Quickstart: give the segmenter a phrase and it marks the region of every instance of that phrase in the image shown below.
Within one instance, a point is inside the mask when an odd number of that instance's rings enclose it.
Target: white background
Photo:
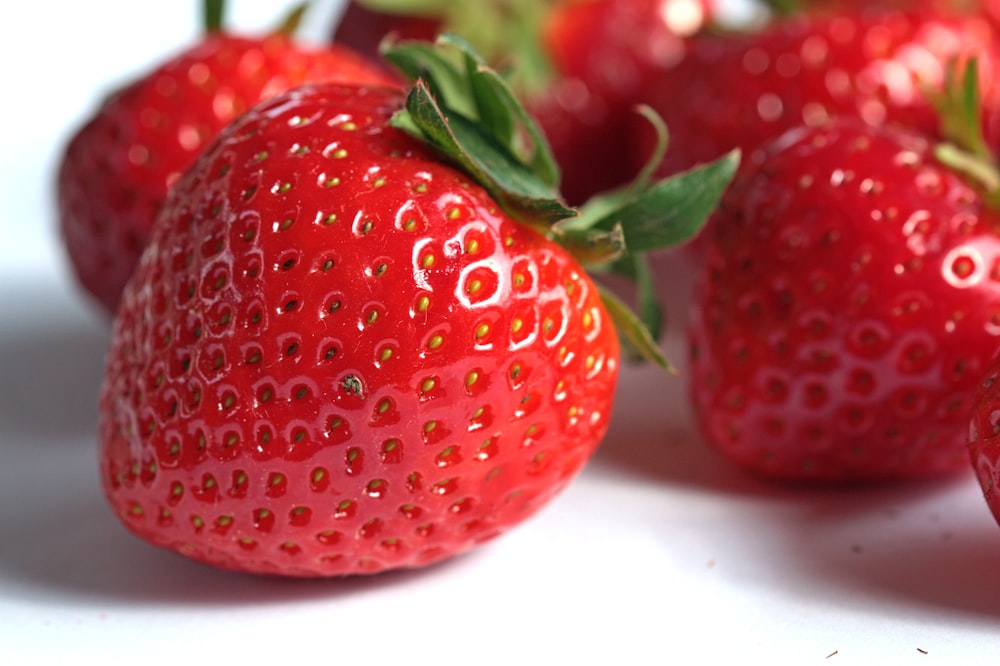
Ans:
[[[1000,653],[1000,534],[970,473],[945,481],[899,487],[829,491],[797,491],[766,486],[742,475],[701,445],[689,422],[682,380],[635,368],[624,371],[612,432],[595,458],[571,487],[531,521],[470,555],[424,571],[328,581],[289,581],[228,574],[148,546],[126,533],[104,504],[97,476],[94,409],[108,324],[72,284],[55,229],[52,200],[53,169],[66,138],[109,88],[188,43],[198,33],[197,3],[90,0],[83,2],[21,2],[6,6],[0,45],[4,90],[0,110],[0,648],[0,664],[66,663],[72,658],[105,663],[244,663],[503,664],[956,664],[994,663]],[[289,3],[232,2],[229,25],[250,31],[270,26]],[[339,5],[334,1],[314,3],[305,35],[315,40],[328,34]],[[683,361],[674,315],[675,335],[667,344],[675,361]]]

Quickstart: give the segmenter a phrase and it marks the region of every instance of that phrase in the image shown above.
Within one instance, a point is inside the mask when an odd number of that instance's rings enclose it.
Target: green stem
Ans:
[[[225,0],[204,0],[203,7],[203,27],[206,33],[220,32],[223,27],[223,22],[225,10]]]

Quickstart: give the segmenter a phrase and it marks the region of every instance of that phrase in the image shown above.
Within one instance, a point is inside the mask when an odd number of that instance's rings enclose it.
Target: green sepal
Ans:
[[[624,235],[620,225],[615,225],[612,229],[606,230],[593,229],[558,235],[553,238],[566,249],[584,266],[598,266],[616,262],[627,256]]]
[[[630,276],[636,287],[636,297],[638,316],[653,338],[658,340],[664,327],[664,313],[657,289],[653,273],[647,253],[631,253],[622,257],[617,264],[618,268],[616,272]]]
[[[416,80],[406,100],[405,108],[394,116],[392,124],[430,144],[465,171],[489,192],[506,211],[518,219],[545,232],[558,221],[577,215],[577,211],[563,203],[558,191],[559,172],[552,154],[537,125],[502,78],[480,60],[462,39],[444,34],[436,47],[422,42],[388,42],[383,44],[383,55],[409,78]],[[440,49],[448,46],[458,59],[454,62]]]
[[[275,32],[285,35],[294,35],[299,29],[302,24],[304,15],[311,5],[310,0],[305,0],[293,6],[284,17]]]
[[[690,240],[701,231],[735,174],[740,162],[740,152],[735,150],[713,162],[695,167],[672,177],[657,181],[652,178],[668,147],[668,130],[660,117],[647,107],[641,107],[637,110],[652,124],[657,136],[650,158],[633,183],[624,188],[597,196],[586,203],[580,216],[562,222],[555,227],[556,232],[565,236],[597,232],[611,228],[620,229],[628,252],[604,266],[590,266],[625,277],[635,286],[638,316],[652,338],[659,339],[664,323],[662,307],[647,253],[680,245]]]
[[[926,95],[939,114],[942,134],[946,140],[934,147],[935,157],[943,164],[962,175],[979,188],[989,208],[1000,209],[1000,167],[983,134],[982,105],[979,83],[978,61],[974,56],[964,61],[958,58],[951,59],[946,66],[943,88],[939,91],[927,90]]]
[[[652,251],[676,246],[690,240],[699,233],[734,176],[740,161],[740,151],[736,149],[717,160],[659,181],[638,191],[629,189],[612,193],[584,207],[582,219],[572,223],[599,229],[607,229],[615,225],[621,225],[627,246],[631,252]]]
[[[504,78],[477,55],[470,44],[458,36],[446,34],[441,36],[439,42],[453,45],[461,52],[465,60],[466,71],[476,106],[477,116],[503,144],[547,186],[555,193],[560,185],[560,171],[550,147],[541,130]]]
[[[367,9],[381,13],[394,15],[438,18],[446,15],[456,0],[353,0]]]
[[[626,352],[629,355],[654,364],[670,373],[677,374],[676,368],[672,365],[651,333],[643,324],[633,311],[620,299],[604,287],[599,287],[601,299],[618,332]]]
[[[965,61],[964,66],[959,58],[951,58],[946,66],[943,86],[940,91],[927,90],[926,95],[940,117],[942,135],[948,140],[980,158],[992,160],[993,158],[982,131],[982,111],[978,62],[974,56]]]

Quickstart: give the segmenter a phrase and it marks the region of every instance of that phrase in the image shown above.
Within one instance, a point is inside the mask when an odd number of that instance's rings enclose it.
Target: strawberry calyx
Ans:
[[[484,60],[503,68],[505,77],[521,95],[530,95],[543,92],[555,77],[554,66],[544,47],[543,33],[546,20],[554,7],[563,0],[478,0],[474,2],[457,2],[453,0],[353,0],[366,9],[384,14],[432,19],[438,22],[441,34],[459,34],[465,36]],[[511,62],[511,53],[517,54],[517,62]]]
[[[409,92],[404,109],[394,117],[393,124],[433,146],[462,168],[489,192],[514,217],[544,231],[559,220],[576,215],[575,211],[561,201],[558,193],[559,170],[551,151],[540,130],[503,78],[483,61],[463,39],[446,33],[436,43],[410,42],[383,45],[383,55],[414,83]]]
[[[603,268],[609,272],[623,276],[635,284],[638,313],[645,327],[654,338],[658,338],[663,327],[663,312],[648,258],[649,252],[686,243],[698,234],[737,170],[742,152],[736,148],[713,162],[697,166],[668,178],[655,180],[654,175],[667,151],[669,142],[668,129],[662,118],[650,107],[641,104],[635,111],[644,117],[654,129],[656,138],[651,155],[632,183],[618,189],[599,194],[584,204],[578,217],[560,224],[564,231],[571,229],[577,231],[620,230],[623,243],[630,250],[616,257]]]
[[[935,146],[934,153],[937,159],[950,168],[962,174],[980,189],[988,206],[994,209],[1000,209],[1000,165],[984,136],[982,126],[982,104],[979,83],[979,71],[977,58],[971,57],[963,64],[956,58],[948,63],[942,90],[938,92],[928,91],[929,99],[939,113],[944,141]]]
[[[662,319],[645,253],[684,243],[700,231],[734,174],[739,161],[738,151],[668,179],[653,180],[653,174],[666,149],[667,134],[662,122],[649,108],[639,111],[657,127],[659,139],[654,155],[632,185],[596,196],[579,209],[568,206],[559,194],[560,172],[546,139],[505,78],[487,64],[463,38],[443,33],[435,43],[387,39],[382,46],[382,55],[413,83],[402,108],[392,118],[391,124],[431,146],[483,187],[511,217],[561,245],[587,269],[622,274],[635,282],[642,315],[637,315],[609,291],[603,297],[622,337],[639,356],[669,370],[673,369],[656,343]]]

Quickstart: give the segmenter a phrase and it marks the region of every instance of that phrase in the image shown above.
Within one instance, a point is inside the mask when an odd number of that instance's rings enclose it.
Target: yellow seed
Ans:
[[[475,337],[480,340],[484,338],[489,334],[490,330],[489,324],[485,323],[480,323],[475,332]]]
[[[466,244],[466,252],[470,254],[475,254],[479,249],[479,242],[475,239],[469,239]]]
[[[428,343],[428,348],[432,349],[436,349],[442,345],[443,341],[443,336],[439,335],[435,335],[431,337]]]
[[[479,373],[474,370],[469,372],[465,380],[466,387],[470,387],[476,383],[479,379]]]
[[[430,302],[429,296],[423,295],[418,299],[417,306],[417,311],[422,312],[426,311],[429,308]]]
[[[421,387],[421,392],[425,393],[429,392],[435,388],[436,384],[436,380],[432,378],[427,378],[422,381]]]
[[[434,264],[436,260],[434,254],[425,254],[421,261],[422,268],[427,269],[431,268]]]
[[[513,318],[511,328],[513,333],[518,333],[523,327],[523,321],[519,318]]]

